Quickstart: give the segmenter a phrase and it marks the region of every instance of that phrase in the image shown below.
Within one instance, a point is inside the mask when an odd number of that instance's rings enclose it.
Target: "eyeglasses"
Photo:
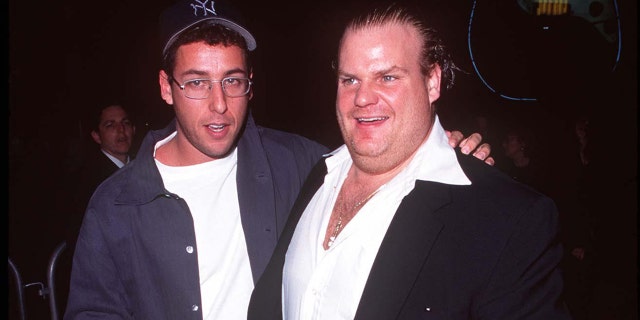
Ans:
[[[221,80],[203,79],[194,79],[185,81],[183,84],[178,83],[172,76],[169,80],[175,82],[178,87],[183,90],[184,93],[187,98],[196,99],[204,99],[208,98],[214,83],[220,83],[224,94],[228,97],[240,97],[246,95],[249,91],[252,83],[250,79],[248,78],[228,77]]]

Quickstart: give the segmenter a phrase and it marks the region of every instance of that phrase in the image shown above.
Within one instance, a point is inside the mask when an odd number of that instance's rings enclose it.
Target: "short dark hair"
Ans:
[[[163,70],[171,77],[175,66],[175,59],[178,48],[183,45],[192,43],[203,42],[209,45],[217,45],[221,44],[225,46],[236,46],[242,49],[249,68],[251,67],[249,51],[245,39],[239,33],[219,24],[213,24],[209,22],[203,22],[193,26],[181,33],[179,37],[174,41],[163,56],[162,65]]]
[[[102,113],[105,109],[111,106],[118,106],[122,108],[127,114],[129,118],[133,122],[133,116],[131,112],[127,109],[122,101],[115,99],[111,100],[103,99],[99,102],[94,104],[87,109],[84,116],[83,123],[84,131],[89,134],[93,131],[98,131],[101,119]]]

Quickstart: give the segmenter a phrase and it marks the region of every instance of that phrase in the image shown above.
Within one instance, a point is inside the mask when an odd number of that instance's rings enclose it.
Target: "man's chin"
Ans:
[[[221,145],[213,146],[207,150],[206,155],[213,159],[219,159],[224,158],[230,155],[235,148],[235,144],[231,144],[229,145]]]

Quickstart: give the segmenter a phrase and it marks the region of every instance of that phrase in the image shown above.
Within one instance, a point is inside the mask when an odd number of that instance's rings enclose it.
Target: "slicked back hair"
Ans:
[[[453,86],[455,75],[454,71],[458,69],[453,60],[437,30],[428,25],[420,7],[404,5],[395,3],[381,5],[377,4],[353,18],[347,24],[342,38],[340,41],[339,52],[344,40],[344,34],[348,31],[357,31],[372,27],[377,27],[389,24],[409,25],[413,27],[418,33],[422,41],[421,66],[421,72],[426,76],[430,75],[435,65],[439,65],[441,69],[441,81],[444,88],[449,89]],[[334,69],[338,66],[334,61]]]

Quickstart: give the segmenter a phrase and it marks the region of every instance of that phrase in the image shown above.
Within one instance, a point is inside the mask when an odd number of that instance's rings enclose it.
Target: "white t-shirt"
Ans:
[[[187,203],[193,219],[197,245],[202,311],[205,319],[246,319],[249,300],[254,286],[246,244],[240,215],[236,181],[237,159],[237,151],[235,148],[230,155],[225,158],[189,166],[167,166],[155,160],[166,189],[184,199]],[[175,133],[156,144],[156,149],[174,137]]]

